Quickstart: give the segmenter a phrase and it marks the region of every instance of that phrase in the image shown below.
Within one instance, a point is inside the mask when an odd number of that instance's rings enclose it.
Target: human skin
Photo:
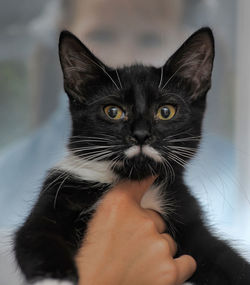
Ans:
[[[141,208],[140,202],[143,195],[153,182],[154,178],[150,177],[142,181],[136,182],[127,181],[117,184],[111,191],[106,194],[97,208],[97,210],[89,224],[88,229],[81,248],[76,258],[79,275],[79,285],[179,285],[183,283],[192,276],[196,269],[196,262],[191,256],[185,255],[174,259],[177,247],[174,241],[169,235],[164,233],[166,227],[162,218],[154,211]]]

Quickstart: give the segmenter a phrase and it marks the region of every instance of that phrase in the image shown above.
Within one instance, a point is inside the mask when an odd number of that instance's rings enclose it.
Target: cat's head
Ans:
[[[214,42],[212,33],[209,28],[202,28],[193,34],[166,62],[162,67],[158,68],[150,66],[137,65],[114,69],[107,66],[91,53],[75,36],[68,32],[62,32],[60,37],[59,52],[64,78],[64,86],[69,98],[72,121],[72,134],[69,144],[69,150],[76,156],[84,161],[88,160],[97,162],[104,161],[109,162],[109,167],[122,177],[134,179],[140,179],[152,173],[166,173],[166,177],[173,179],[176,172],[180,172],[188,159],[195,153],[200,139],[202,120],[206,103],[206,94],[211,84],[211,77],[214,55]]]

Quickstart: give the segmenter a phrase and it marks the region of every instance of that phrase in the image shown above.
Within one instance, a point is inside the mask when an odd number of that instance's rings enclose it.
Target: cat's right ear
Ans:
[[[168,83],[174,78],[179,77],[179,80],[184,79],[187,84],[191,99],[195,100],[206,93],[209,89],[211,85],[211,79],[214,57],[214,39],[213,34],[210,28],[206,27],[200,29],[191,35],[173,55],[169,59],[164,66],[166,70],[170,75],[162,89],[167,87]]]
[[[93,55],[87,47],[76,37],[71,33],[67,31],[63,31],[60,35],[59,44],[59,56],[64,78],[64,88],[70,99],[76,100],[81,102],[85,100],[85,95],[84,93],[86,85],[90,82],[94,83],[95,81],[97,82],[98,78],[101,74],[103,69],[105,69],[105,65],[97,58]]]

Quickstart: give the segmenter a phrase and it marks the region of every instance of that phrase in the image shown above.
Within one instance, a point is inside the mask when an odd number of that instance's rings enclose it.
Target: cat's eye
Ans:
[[[165,106],[161,106],[158,110],[156,114],[156,117],[161,120],[169,120],[173,118],[176,112],[176,108],[172,105],[163,105]]]
[[[125,117],[125,113],[124,112],[120,107],[113,105],[108,105],[110,106],[106,106],[104,109],[105,114],[111,119],[116,120],[123,119]]]

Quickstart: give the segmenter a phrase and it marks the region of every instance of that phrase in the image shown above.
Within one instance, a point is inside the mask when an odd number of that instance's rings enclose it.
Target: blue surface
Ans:
[[[28,137],[11,146],[0,154],[0,207],[1,211],[0,220],[0,228],[8,228],[15,227],[24,219],[31,207],[39,191],[39,189],[47,170],[62,158],[65,152],[65,147],[70,130],[70,119],[66,99],[66,95],[60,97],[61,100],[57,110],[40,129]]]

